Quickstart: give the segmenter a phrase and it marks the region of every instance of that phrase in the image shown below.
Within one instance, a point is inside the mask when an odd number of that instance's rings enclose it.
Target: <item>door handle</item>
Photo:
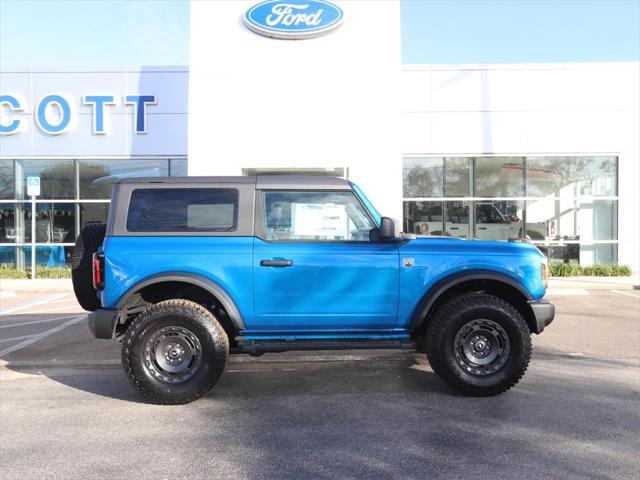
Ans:
[[[487,227],[478,227],[478,230],[487,230]]]
[[[288,267],[293,265],[293,261],[291,260],[283,260],[279,259],[281,260],[261,260],[260,263],[261,266],[282,267]]]

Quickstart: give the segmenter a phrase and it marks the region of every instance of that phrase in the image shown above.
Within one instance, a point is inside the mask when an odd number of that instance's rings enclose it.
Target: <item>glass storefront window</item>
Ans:
[[[443,235],[443,202],[409,201],[411,202],[404,202],[404,228],[406,232],[422,236],[428,235],[437,236]]]
[[[446,197],[466,197],[471,195],[471,159],[467,158],[445,158],[444,168],[445,174],[444,184],[445,182],[444,192]]]
[[[482,197],[517,197],[524,196],[524,157],[483,157],[475,159],[474,167],[475,183],[475,196]]]
[[[0,243],[15,243],[21,236],[20,225],[16,223],[15,204],[8,203],[0,204]]]
[[[36,230],[35,243],[75,243],[75,207],[73,203],[59,203],[57,204],[41,203],[36,204]],[[33,242],[31,217],[32,211],[30,204],[24,204],[24,216],[25,242]]]
[[[404,197],[443,197],[443,158],[405,158],[403,168],[403,175]]]
[[[75,164],[74,160],[17,160],[15,166],[16,170],[17,181],[16,183],[22,187],[16,193],[17,199],[28,199],[27,192],[27,178],[33,176],[40,177],[41,189],[41,193],[37,199],[71,199],[75,198]]]
[[[527,157],[527,195],[535,197],[553,196],[560,197],[588,195],[593,196],[615,196],[617,192],[617,157]]]
[[[115,179],[126,177],[148,177],[169,176],[169,161],[164,159],[152,160],[79,160],[79,184],[80,188],[79,199],[110,199],[112,186]]]
[[[492,240],[507,241],[510,239],[522,238],[523,212],[523,201],[513,201],[495,200],[493,201],[483,201],[474,203],[475,217],[475,227],[474,238],[485,240]]]
[[[450,236],[455,237],[466,238],[470,238],[470,217],[469,212],[470,206],[470,202],[454,201],[449,202],[444,202],[445,214],[445,236]]]
[[[440,235],[489,240],[529,239],[546,252],[553,261],[576,262],[587,265],[594,263],[609,263],[617,261],[617,199],[604,198],[617,196],[617,156],[518,156],[506,157],[406,157],[403,164],[404,194],[404,231],[421,235]],[[429,196],[435,201],[420,201]],[[460,201],[446,201],[455,197]]]
[[[14,166],[12,160],[0,160],[0,199],[13,199],[15,194],[14,189]]]
[[[36,247],[36,265],[45,265],[49,267],[62,267],[71,265],[71,257],[73,247],[53,246],[42,246]],[[31,247],[24,247],[21,249],[25,260],[25,268],[29,273],[31,264]]]
[[[108,203],[82,203],[79,205],[80,219],[80,230],[89,224],[100,223],[106,223],[108,215],[109,205]]]

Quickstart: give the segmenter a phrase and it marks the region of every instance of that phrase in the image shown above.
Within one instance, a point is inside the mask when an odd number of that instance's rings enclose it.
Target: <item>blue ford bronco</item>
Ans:
[[[540,251],[526,242],[495,242],[436,237],[420,237],[401,233],[397,222],[379,214],[357,185],[341,178],[290,176],[237,177],[131,178],[115,182],[107,224],[89,224],[78,237],[72,260],[73,285],[79,303],[90,312],[89,327],[96,338],[121,339],[123,368],[133,387],[152,403],[183,404],[201,397],[213,387],[224,370],[229,354],[276,352],[292,350],[383,348],[413,348],[426,354],[431,367],[450,387],[466,395],[487,396],[502,393],[517,383],[530,363],[532,333],[539,334],[554,319],[554,306],[543,299],[547,281],[547,261]]]

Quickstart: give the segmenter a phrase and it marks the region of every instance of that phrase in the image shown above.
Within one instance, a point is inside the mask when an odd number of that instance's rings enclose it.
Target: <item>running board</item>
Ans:
[[[237,346],[232,353],[279,352],[298,350],[346,350],[369,349],[415,349],[415,342],[410,340],[391,339],[377,340],[368,339],[358,340],[351,339],[347,340],[309,340],[275,341],[271,340],[259,341],[246,341],[240,338]]]

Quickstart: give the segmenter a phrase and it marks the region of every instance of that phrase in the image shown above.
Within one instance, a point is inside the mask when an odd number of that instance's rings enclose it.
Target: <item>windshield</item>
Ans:
[[[381,216],[380,214],[369,200],[361,189],[354,182],[350,182],[355,192],[362,201],[373,217],[377,225],[380,226],[381,220]]]

